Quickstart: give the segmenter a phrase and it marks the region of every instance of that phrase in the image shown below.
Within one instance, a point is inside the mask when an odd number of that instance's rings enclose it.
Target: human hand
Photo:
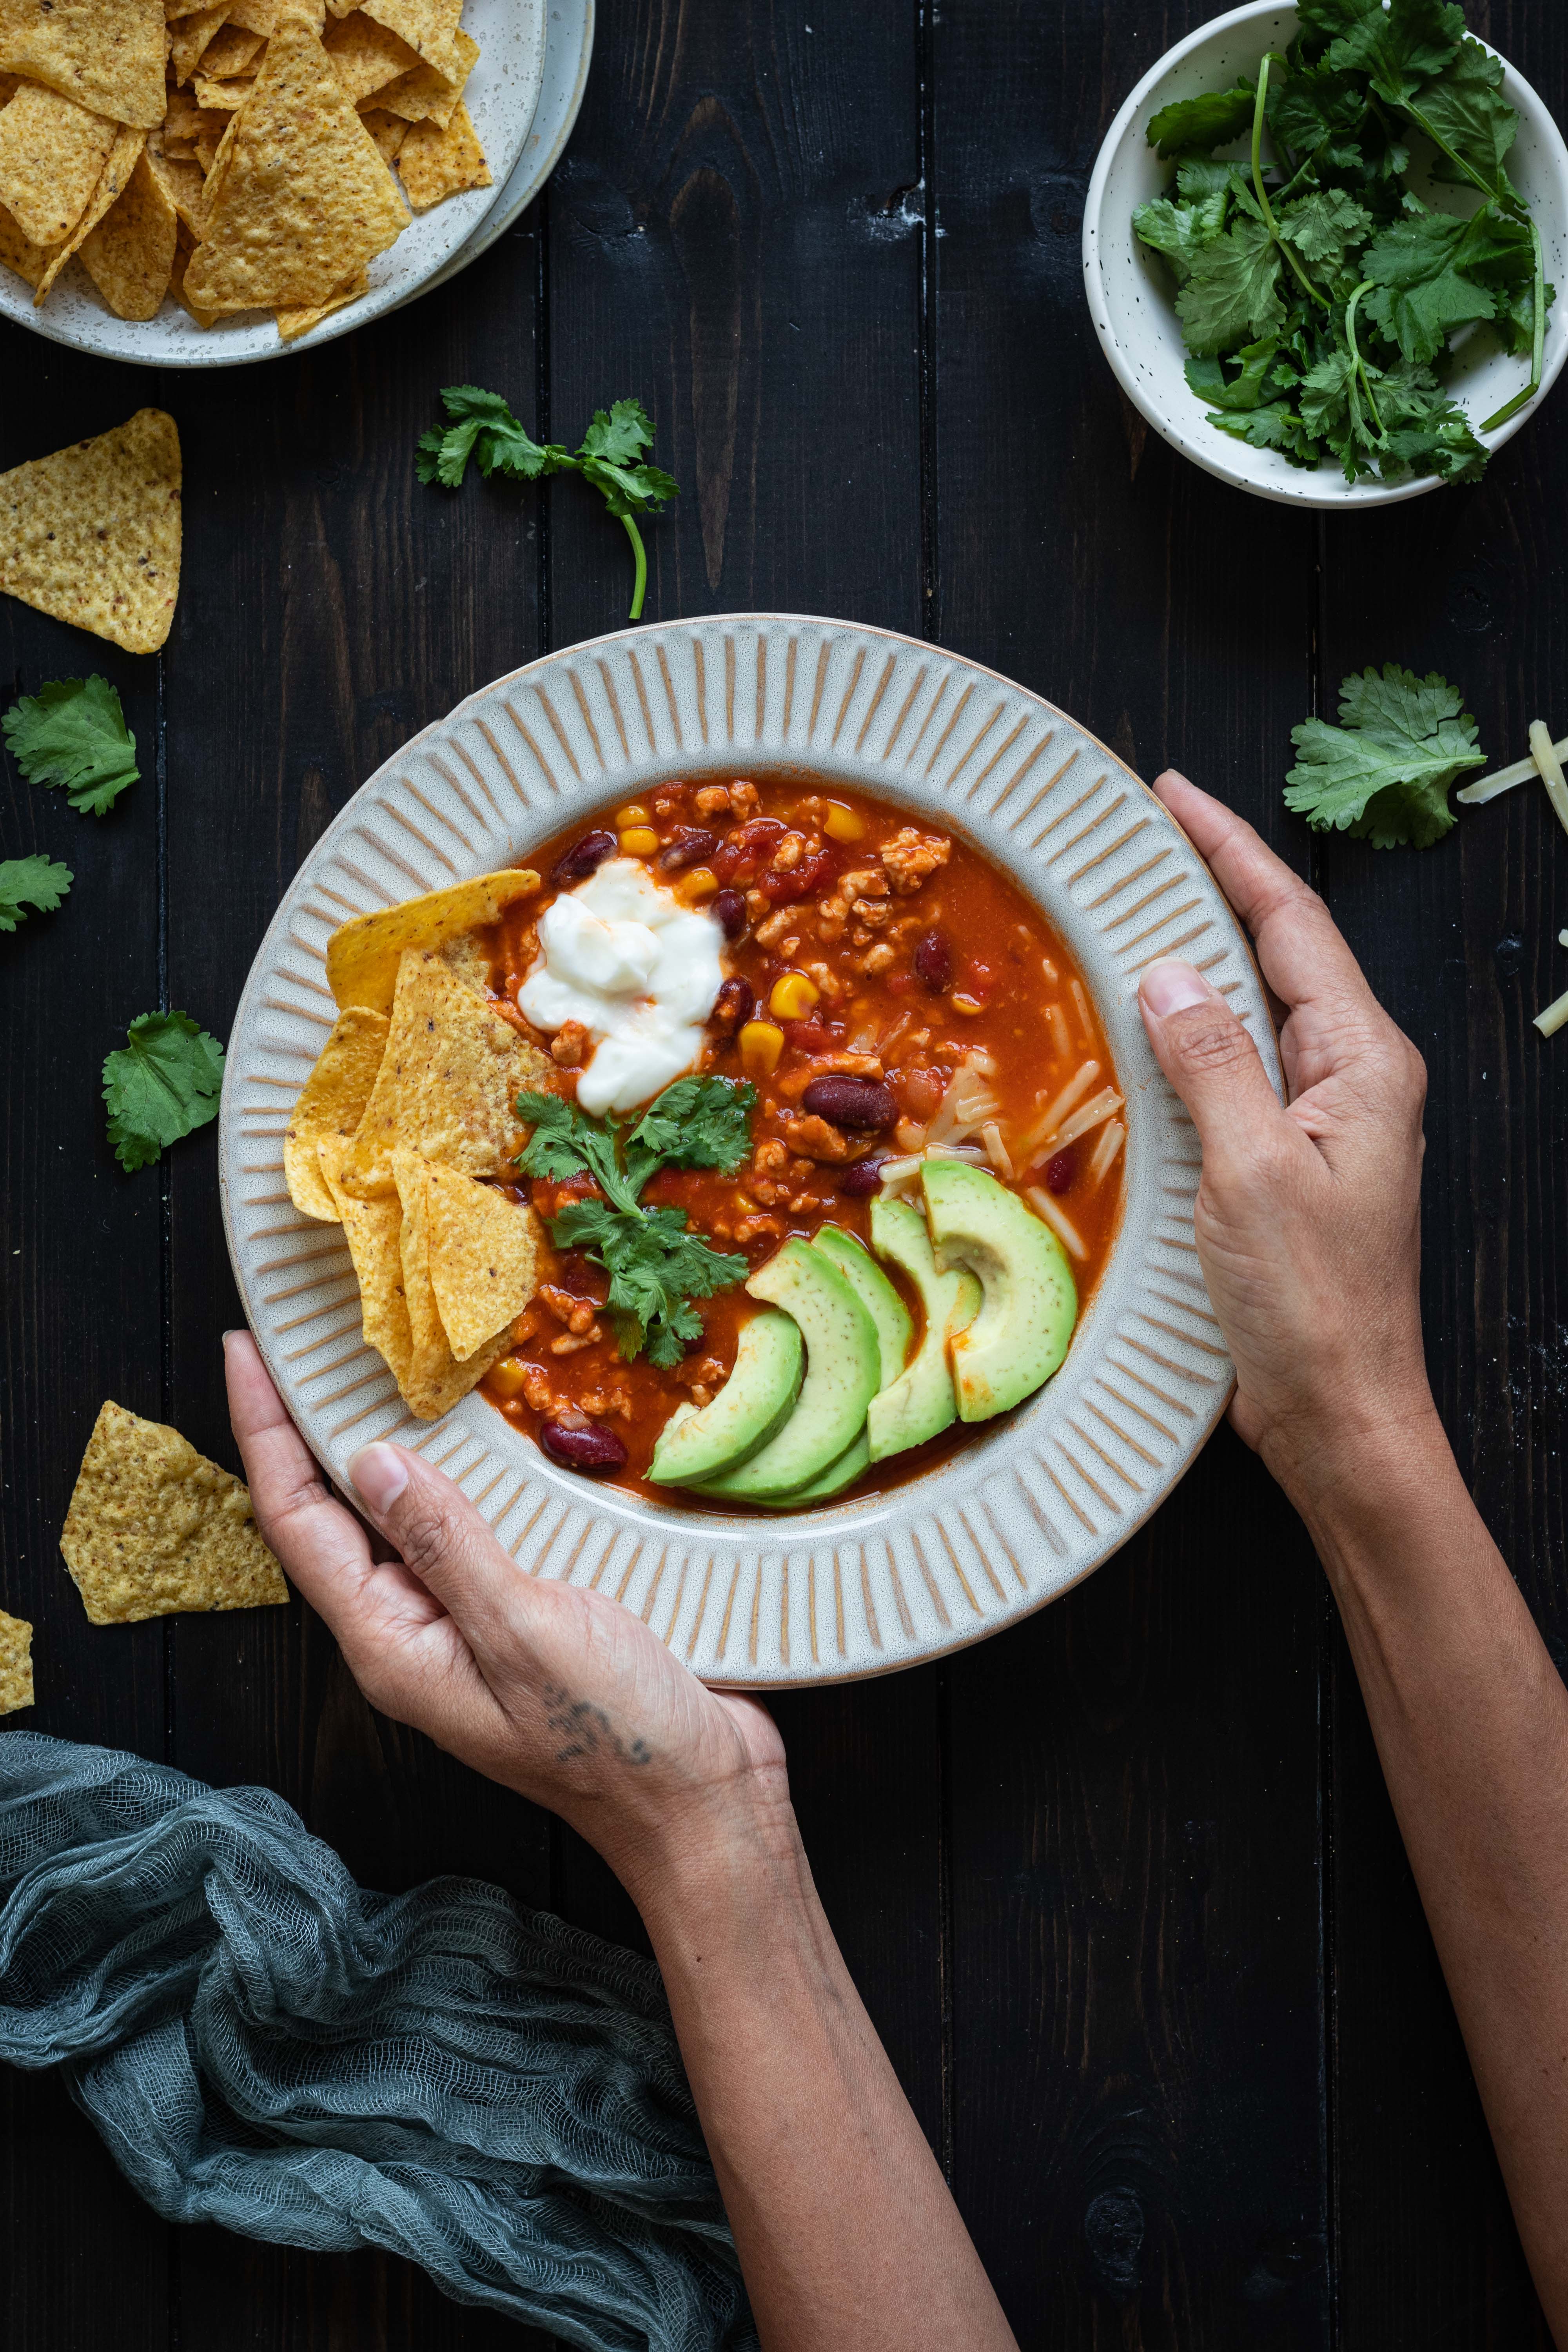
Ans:
[[[226,1367],[231,1416],[260,1531],[293,1582],[331,1629],[359,1686],[374,1707],[417,1728],[473,1769],[561,1814],[601,1852],[633,1894],[676,1858],[698,1852],[708,1834],[769,1833],[790,1821],[783,1746],[770,1715],[753,1700],[710,1693],[637,1617],[607,1596],[521,1572],[456,1485],[416,1454],[381,1443],[365,1447],[348,1465],[363,1510],[401,1557],[378,1559],[363,1525],[331,1493],[284,1409],[249,1333],[226,1335]]]
[[[1253,1039],[1222,995],[1185,962],[1160,961],[1142,973],[1140,1004],[1155,1056],[1196,1123],[1204,1156],[1194,1226],[1203,1272],[1238,1375],[1232,1423],[1297,1500],[1354,1475],[1381,1444],[1435,1422],[1422,1346],[1418,1301],[1419,1192],[1426,1073],[1420,1055],[1380,1006],[1322,902],[1234,813],[1172,771],[1153,786],[1205,858],[1254,940],[1266,982],[1289,1012],[1279,1038],[1289,1107],[1278,1100]]]

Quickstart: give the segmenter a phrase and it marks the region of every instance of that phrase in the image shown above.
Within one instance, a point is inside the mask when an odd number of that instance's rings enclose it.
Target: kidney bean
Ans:
[[[709,903],[708,910],[720,923],[727,939],[734,940],[745,930],[747,920],[744,898],[740,891],[730,887],[720,891]]]
[[[804,1090],[801,1103],[805,1113],[822,1118],[837,1126],[858,1130],[879,1130],[892,1126],[898,1112],[890,1089],[875,1080],[851,1075],[830,1075],[812,1080]]]
[[[616,851],[617,845],[616,836],[608,831],[595,831],[587,834],[564,853],[553,868],[552,880],[559,886],[584,879]]]
[[[839,1180],[838,1190],[841,1195],[857,1199],[867,1198],[879,1191],[883,1157],[878,1154],[857,1160],[847,1167]]]
[[[914,967],[918,975],[933,992],[941,993],[950,986],[952,976],[952,955],[948,941],[941,931],[933,929],[924,934],[917,943],[913,957]]]
[[[1048,1162],[1046,1171],[1046,1187],[1054,1196],[1065,1193],[1070,1189],[1076,1174],[1076,1154],[1070,1148],[1056,1154]]]
[[[608,1471],[625,1468],[628,1458],[626,1447],[615,1432],[597,1423],[585,1428],[568,1427],[548,1420],[541,1425],[540,1440],[547,1454],[560,1465],[581,1471]]]
[[[663,845],[657,854],[656,863],[661,871],[677,873],[709,858],[718,846],[718,836],[710,831],[681,828],[676,838]]]
[[[726,1033],[732,1033],[752,1018],[755,1006],[755,993],[751,982],[742,977],[731,977],[723,982],[710,1017],[710,1024]]]
[[[834,863],[833,854],[824,851],[803,859],[799,866],[786,872],[769,871],[762,876],[758,886],[774,907],[794,903],[816,895],[830,877]]]

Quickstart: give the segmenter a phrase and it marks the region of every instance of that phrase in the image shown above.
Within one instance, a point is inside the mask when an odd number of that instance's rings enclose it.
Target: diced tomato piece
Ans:
[[[772,854],[774,845],[788,829],[781,819],[759,817],[731,832],[722,841],[709,862],[721,884],[742,877],[752,878]]]
[[[759,887],[773,906],[786,905],[815,896],[823,888],[832,872],[835,861],[831,853],[825,850],[814,856],[804,858],[796,867],[783,873],[770,871],[761,876]]]
[[[787,1043],[809,1056],[830,1051],[832,1042],[829,1030],[820,1018],[814,1016],[783,1024]]]
[[[913,983],[913,975],[907,972],[890,972],[885,975],[883,984],[890,993],[900,996],[910,992]]]

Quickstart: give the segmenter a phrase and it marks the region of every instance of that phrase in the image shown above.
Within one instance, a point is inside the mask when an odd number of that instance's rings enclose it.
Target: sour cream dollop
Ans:
[[[540,953],[518,993],[519,1008],[534,1026],[552,1034],[571,1020],[582,1024],[595,1039],[595,1051],[577,1080],[577,1100],[591,1116],[630,1111],[694,1066],[703,1047],[703,1028],[723,982],[721,926],[710,916],[683,905],[672,892],[655,884],[640,862],[619,856],[607,861],[576,889],[560,894],[538,920]]]

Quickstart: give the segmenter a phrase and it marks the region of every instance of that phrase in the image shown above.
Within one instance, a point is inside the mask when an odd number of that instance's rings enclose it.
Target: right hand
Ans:
[[[1418,1297],[1419,1194],[1426,1071],[1419,1053],[1379,1005],[1324,904],[1234,813],[1172,771],[1153,787],[1204,857],[1254,941],[1266,982],[1289,1012],[1279,1040],[1289,1100],[1279,1104],[1252,1037],[1221,994],[1189,964],[1164,960],[1144,971],[1139,994],[1155,1057],[1196,1124],[1204,1156],[1194,1231],[1212,1302],[1237,1370],[1232,1424],[1296,1498],[1339,1474],[1353,1478],[1369,1448],[1434,1418],[1422,1344]]]

